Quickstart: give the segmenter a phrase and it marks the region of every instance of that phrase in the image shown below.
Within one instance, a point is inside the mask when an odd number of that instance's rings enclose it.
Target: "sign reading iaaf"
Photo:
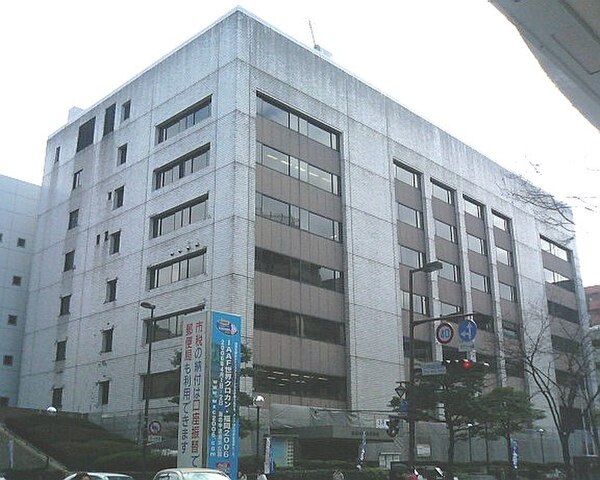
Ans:
[[[203,467],[216,468],[225,472],[231,478],[237,478],[239,446],[239,428],[238,407],[239,375],[241,360],[241,320],[240,316],[216,312],[202,312],[198,315],[188,315],[183,325],[183,340],[181,362],[178,450],[177,467]]]

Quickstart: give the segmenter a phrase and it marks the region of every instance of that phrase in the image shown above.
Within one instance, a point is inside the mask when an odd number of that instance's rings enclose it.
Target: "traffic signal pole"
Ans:
[[[415,406],[413,401],[415,382],[415,327],[427,323],[431,323],[443,320],[449,320],[461,318],[474,317],[476,313],[460,313],[437,317],[427,318],[416,320],[414,318],[413,281],[412,273],[418,271],[424,271],[420,269],[409,271],[409,292],[410,296],[409,305],[409,339],[410,343],[409,352],[409,380],[407,392],[408,408],[407,415],[409,431],[409,442],[408,461],[409,467],[416,468],[416,431]]]

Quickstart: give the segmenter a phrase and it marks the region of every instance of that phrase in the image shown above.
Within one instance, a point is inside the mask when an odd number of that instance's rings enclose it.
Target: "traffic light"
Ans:
[[[399,430],[400,422],[400,417],[396,415],[389,415],[388,420],[388,424],[387,433],[390,437],[394,437],[398,434]]]
[[[477,362],[467,359],[457,359],[453,360],[446,360],[442,361],[442,365],[445,365],[447,372],[456,373],[481,372],[486,372],[489,368],[489,364],[485,362]]]

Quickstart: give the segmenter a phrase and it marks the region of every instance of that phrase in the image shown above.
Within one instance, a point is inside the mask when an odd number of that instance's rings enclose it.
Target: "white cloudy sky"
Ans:
[[[584,285],[600,284],[600,249],[594,244],[600,230],[598,187],[600,183],[600,134],[561,95],[537,63],[511,24],[486,0],[372,0],[368,2],[308,0],[293,2],[278,0],[193,0],[106,0],[99,2],[76,0],[33,0],[18,2],[3,2],[0,8],[0,49],[3,74],[0,81],[0,139],[2,144],[0,174],[40,184],[47,136],[65,123],[70,106],[88,107],[239,4],[304,44],[312,44],[308,21],[312,21],[318,43],[331,52],[336,63],[504,166],[514,170],[563,199],[574,196],[585,197],[596,211],[588,211],[575,201],[579,252]]]

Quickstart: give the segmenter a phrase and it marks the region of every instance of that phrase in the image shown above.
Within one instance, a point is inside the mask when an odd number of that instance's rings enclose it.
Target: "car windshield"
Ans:
[[[183,474],[183,480],[228,480],[228,477],[222,474],[210,472],[187,472]]]

